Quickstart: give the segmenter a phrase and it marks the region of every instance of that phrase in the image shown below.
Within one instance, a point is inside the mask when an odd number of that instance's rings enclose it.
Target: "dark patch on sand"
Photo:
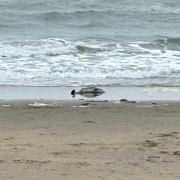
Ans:
[[[180,151],[175,151],[173,154],[173,155],[180,156]]]
[[[22,163],[35,164],[33,163],[42,164],[46,164],[52,162],[48,160],[49,161],[45,161],[33,160],[24,160],[16,159],[18,160],[13,160],[14,163]]]
[[[159,145],[160,144],[154,141],[148,140],[146,140],[143,144],[144,147],[155,147]]]
[[[169,133],[163,133],[165,134],[160,134],[156,137],[174,137],[176,135]]]
[[[89,121],[85,121],[82,123],[97,123],[95,122],[90,120]]]

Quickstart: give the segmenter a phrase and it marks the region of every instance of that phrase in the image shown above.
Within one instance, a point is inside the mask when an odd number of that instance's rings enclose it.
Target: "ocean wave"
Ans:
[[[77,45],[76,47],[82,54],[84,52],[95,53],[104,51],[105,49],[101,47],[90,47],[81,45]]]
[[[0,41],[0,84],[12,85],[13,83],[21,85],[54,85],[52,86],[63,85],[67,86],[72,85],[86,85],[91,84],[104,85],[121,84],[135,85],[133,84],[140,85],[157,84],[180,85],[180,61],[179,63],[180,52],[175,50],[167,49],[163,50],[155,46],[154,48],[144,47],[144,45],[156,43],[168,43],[159,40],[148,42],[132,42],[124,43],[122,42],[100,41],[92,39],[83,41],[70,39],[51,38],[50,39],[19,41]],[[179,41],[169,38],[169,42],[178,43]]]
[[[15,15],[22,16],[39,17],[71,17],[81,17],[86,16],[86,19],[89,16],[93,16],[100,15],[98,16],[108,15],[112,15],[118,13],[119,13],[119,11],[107,10],[109,9],[101,10],[86,9],[82,10],[73,10],[69,11],[59,10],[54,11],[54,10],[51,11],[47,10],[37,11],[33,11],[27,12],[29,11],[16,12],[0,13],[0,15]]]
[[[180,49],[180,37],[164,37],[156,39],[151,42],[142,43],[141,46],[145,48],[154,49],[168,50],[172,50],[179,51]]]
[[[73,38],[83,38],[87,37],[94,38],[105,38],[114,39],[120,35],[132,40],[136,38],[136,40],[151,37],[158,35],[167,36],[173,36],[178,34],[180,14],[179,2],[169,2],[163,1],[159,2],[155,1],[147,2],[145,0],[140,3],[130,0],[124,1],[122,2],[118,0],[110,1],[106,1],[92,0],[88,1],[66,0],[52,0],[54,1],[46,0],[33,0],[24,2],[17,0],[7,0],[2,2],[1,1],[0,11],[1,27],[0,34],[0,38],[7,39],[20,39],[26,38],[33,39],[37,38],[60,37],[64,38],[68,37]]]
[[[180,37],[167,37],[159,39],[158,39],[153,42],[156,42],[163,45],[166,44],[164,45],[169,44],[171,44],[180,45]]]

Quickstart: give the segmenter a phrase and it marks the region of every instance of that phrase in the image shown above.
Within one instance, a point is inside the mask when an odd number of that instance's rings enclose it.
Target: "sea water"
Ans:
[[[83,85],[116,86],[147,86],[151,85],[170,86],[180,86],[180,5],[179,0],[123,0],[35,0],[28,1],[23,0],[1,0],[0,5],[0,85],[39,86],[79,86]]]

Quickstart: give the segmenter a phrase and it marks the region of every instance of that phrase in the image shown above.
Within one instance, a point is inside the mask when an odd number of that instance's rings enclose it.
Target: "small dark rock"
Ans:
[[[172,154],[175,155],[176,155],[180,156],[180,151],[176,151]]]
[[[84,103],[81,105],[86,106],[90,105],[88,104],[90,103]]]
[[[120,102],[128,102],[128,100],[126,99],[121,99]]]

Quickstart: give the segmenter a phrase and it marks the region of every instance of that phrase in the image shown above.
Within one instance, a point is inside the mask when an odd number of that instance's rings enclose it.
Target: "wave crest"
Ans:
[[[140,45],[145,48],[154,49],[166,50],[170,50],[179,51],[180,49],[180,37],[163,37],[165,38],[161,38],[153,40],[152,42],[142,43]]]
[[[20,85],[67,85],[96,84],[100,85],[121,84],[129,83],[130,85],[135,84],[151,84],[149,83],[171,84],[180,85],[180,66],[179,62],[180,52],[169,49],[162,49],[157,46],[157,44],[165,44],[164,40],[158,40],[150,42],[131,42],[127,43],[92,40],[85,41],[66,39],[53,38],[51,39],[46,39],[31,41],[0,41],[0,61],[1,65],[0,74],[0,84],[11,84],[15,82]],[[169,39],[169,42],[174,44],[179,44],[179,40]]]

